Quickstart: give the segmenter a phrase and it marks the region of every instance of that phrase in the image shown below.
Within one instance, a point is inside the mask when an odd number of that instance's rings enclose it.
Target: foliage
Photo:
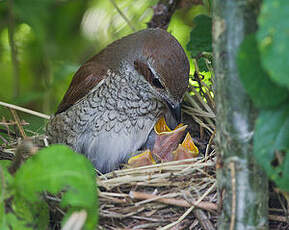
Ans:
[[[262,165],[269,177],[283,190],[289,191],[289,128],[289,107],[288,102],[289,96],[288,59],[288,47],[289,33],[285,30],[287,17],[286,12],[289,6],[287,2],[283,1],[282,4],[278,1],[264,0],[259,18],[259,28],[256,34],[251,35],[246,38],[240,48],[237,58],[241,80],[248,93],[251,97],[256,106],[260,108],[260,112],[256,124],[254,138],[254,154],[258,163]]]
[[[288,57],[289,44],[288,21],[286,20],[288,17],[289,1],[264,0],[264,2],[261,13],[258,20],[260,26],[259,30],[257,34],[258,45],[262,58],[261,60],[264,67],[270,75],[273,81],[274,81],[282,86],[289,88],[288,73],[289,60]]]
[[[261,112],[256,125],[256,132],[254,138],[254,152],[258,162],[264,167],[266,171],[270,178],[276,182],[277,186],[286,191],[289,191],[289,104],[284,104],[277,109],[265,110]]]
[[[212,18],[208,16],[204,15],[198,15],[194,20],[195,25],[196,25],[192,30],[190,34],[190,41],[187,45],[187,48],[190,52],[192,58],[196,58],[198,61],[200,71],[208,71],[206,67],[206,63],[205,63],[207,56],[204,55],[203,52],[212,52]]]
[[[46,229],[49,222],[49,211],[47,203],[44,200],[44,192],[48,192],[53,195],[57,195],[62,194],[61,207],[67,209],[67,213],[65,218],[70,216],[73,211],[84,209],[88,213],[85,229],[95,229],[97,222],[97,199],[96,178],[94,169],[90,162],[83,156],[74,152],[68,147],[61,145],[54,145],[41,150],[25,162],[15,174],[13,177],[8,173],[10,163],[6,161],[0,161],[1,185],[1,203],[10,202],[9,206],[1,205],[0,216],[0,223],[1,229]]]
[[[191,31],[190,36],[190,41],[187,46],[189,51],[191,52],[192,57],[196,57],[197,56],[201,53],[205,51],[208,52],[212,52],[212,34],[211,36],[212,21],[211,17],[204,15],[199,15],[194,19],[194,23],[196,24],[195,28]]]
[[[197,13],[196,11],[195,16],[193,19],[193,25],[190,34],[189,41],[186,46],[188,52],[193,61],[191,64],[191,68],[194,67],[195,72],[191,75],[190,84],[195,87],[196,87],[198,91],[205,92],[207,87],[203,87],[200,83],[200,79],[206,86],[211,87],[212,85],[211,77],[212,71],[212,20],[211,16],[212,2],[207,0],[203,0],[203,4],[202,7],[197,8]]]
[[[261,55],[257,46],[258,45],[254,34],[247,36],[241,45],[237,62],[238,62],[239,70],[242,81],[247,91],[251,97],[255,105],[260,108],[268,108],[280,105],[284,101],[288,100],[289,94],[288,90],[284,87],[281,87],[272,81],[269,75],[266,70],[262,67],[260,59]]]

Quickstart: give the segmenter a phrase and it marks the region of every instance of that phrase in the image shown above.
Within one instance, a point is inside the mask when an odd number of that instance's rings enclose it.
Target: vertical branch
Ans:
[[[13,12],[14,0],[9,0],[7,1],[9,14],[8,25],[8,29],[9,43],[11,51],[11,56],[13,67],[13,80],[14,86],[13,91],[14,89],[13,95],[14,97],[18,97],[19,95],[19,71],[19,64],[17,56],[17,47],[15,43],[14,37],[15,21],[15,17]]]
[[[220,217],[218,223],[219,229],[268,229],[268,223],[267,218],[268,214],[268,184],[267,179],[264,173],[256,163],[253,157],[253,146],[252,142],[257,111],[253,106],[240,81],[236,61],[236,56],[240,45],[246,35],[257,31],[257,14],[261,1],[259,0],[214,0],[213,23],[213,34],[214,64],[216,79],[217,134],[216,138],[218,149],[218,166],[217,170],[218,190],[219,197],[222,204]]]

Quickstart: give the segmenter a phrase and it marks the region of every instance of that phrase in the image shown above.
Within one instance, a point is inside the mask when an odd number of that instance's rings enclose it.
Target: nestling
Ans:
[[[148,138],[157,120],[163,115],[174,118],[178,123],[180,119],[180,103],[188,86],[189,66],[188,60],[183,49],[174,37],[164,30],[158,29],[146,29],[130,35],[114,42],[81,66],[74,76],[70,85],[56,113],[47,125],[47,134],[51,143],[64,143],[88,157],[97,169],[103,173],[109,172],[119,167],[121,163],[126,163],[131,153],[140,149],[148,142]]]

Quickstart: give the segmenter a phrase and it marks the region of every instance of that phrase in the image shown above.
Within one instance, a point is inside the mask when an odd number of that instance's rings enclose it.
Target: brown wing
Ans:
[[[93,88],[103,79],[104,79],[107,71],[107,68],[103,65],[97,63],[93,61],[90,61],[81,66],[78,71],[74,75],[69,87],[62,100],[58,107],[56,114],[63,112],[73,105],[74,104],[80,99],[83,97]]]

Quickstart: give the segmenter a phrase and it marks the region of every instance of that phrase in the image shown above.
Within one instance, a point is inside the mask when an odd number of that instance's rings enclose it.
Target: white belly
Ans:
[[[155,121],[147,120],[145,124],[143,129],[140,129],[136,126],[131,128],[129,133],[125,132],[125,128],[118,133],[115,133],[113,130],[108,132],[104,130],[100,132],[95,135],[89,132],[84,134],[78,138],[78,143],[79,149],[75,150],[82,153],[90,159],[94,166],[100,171],[104,173],[112,170],[118,168],[120,164],[126,163],[131,154],[137,151],[146,141],[148,136],[154,125]]]

